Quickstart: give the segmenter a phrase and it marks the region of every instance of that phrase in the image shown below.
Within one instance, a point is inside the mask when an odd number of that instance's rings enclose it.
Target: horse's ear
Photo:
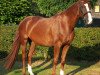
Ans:
[[[79,4],[81,5],[85,3],[84,2],[83,0],[79,0]]]
[[[83,0],[79,0],[79,2],[83,3],[85,1]]]
[[[92,0],[79,0],[82,1],[87,2]]]

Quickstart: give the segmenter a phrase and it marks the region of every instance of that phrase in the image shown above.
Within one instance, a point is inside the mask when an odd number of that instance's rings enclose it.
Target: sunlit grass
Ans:
[[[100,62],[99,61],[95,62],[80,61],[68,61],[67,63],[66,61],[65,68],[64,72],[65,70],[65,75],[67,74],[72,75],[72,74],[75,75],[100,75]],[[35,74],[36,75],[51,75],[52,71],[52,60],[48,61],[45,61],[47,62],[40,60],[42,61],[39,60],[35,62],[32,64],[32,68],[34,69],[32,69]],[[0,64],[0,75],[22,75],[21,62],[16,62],[16,63],[11,71],[6,71]],[[57,75],[59,75],[60,67],[60,62],[57,66],[57,70],[56,71]],[[27,75],[30,75],[28,73],[27,71]]]

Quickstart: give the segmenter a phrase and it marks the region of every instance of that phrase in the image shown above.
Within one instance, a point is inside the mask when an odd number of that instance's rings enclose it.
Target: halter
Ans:
[[[83,17],[89,13],[91,13],[91,11],[87,11],[86,13],[81,16]],[[83,18],[83,21],[86,22],[86,18]]]
[[[83,17],[89,13],[91,13],[91,11],[87,11],[86,13],[81,16]]]
[[[83,17],[89,13],[91,13],[91,9],[90,11],[86,11],[84,14],[82,7],[82,4],[80,3],[79,2],[80,6],[80,10],[82,14],[82,18]],[[90,0],[86,3],[90,3],[92,1]]]
[[[82,18],[83,17],[89,13],[91,13],[91,10],[84,13],[82,9],[82,5],[80,8],[82,14]]]

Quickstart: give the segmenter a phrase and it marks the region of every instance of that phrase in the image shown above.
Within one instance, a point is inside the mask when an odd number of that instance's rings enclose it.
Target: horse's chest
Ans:
[[[66,36],[62,34],[59,34],[59,40],[63,42],[64,41],[66,40]]]
[[[71,43],[72,39],[73,41],[74,36],[74,32],[73,31],[70,33],[60,34],[59,37],[59,39],[62,43],[63,44]]]

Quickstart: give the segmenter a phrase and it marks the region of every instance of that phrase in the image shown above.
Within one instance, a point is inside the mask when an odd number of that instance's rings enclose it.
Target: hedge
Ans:
[[[96,59],[94,60],[100,59],[100,30],[99,26],[98,28],[92,28],[88,27],[90,28],[75,28],[75,35],[76,35],[73,42],[72,43],[69,51],[67,56],[69,57],[67,58],[74,58],[80,60],[92,60]],[[19,26],[1,26],[0,29],[0,58],[2,58],[6,56],[10,51],[12,46],[13,39],[16,31],[18,27]],[[36,52],[35,56],[38,57],[49,58],[53,57],[53,48],[43,47],[39,46],[36,48]],[[21,49],[20,52],[18,53],[21,53]]]

